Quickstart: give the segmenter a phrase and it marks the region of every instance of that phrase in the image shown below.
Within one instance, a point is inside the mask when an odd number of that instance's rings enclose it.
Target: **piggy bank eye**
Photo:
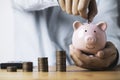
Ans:
[[[95,29],[94,32],[95,33],[96,33]]]
[[[87,32],[87,30],[84,31]]]

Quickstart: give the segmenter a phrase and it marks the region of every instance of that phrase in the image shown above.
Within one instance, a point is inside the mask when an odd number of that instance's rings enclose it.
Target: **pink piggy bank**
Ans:
[[[105,22],[101,22],[97,24],[95,24],[89,23],[91,24],[85,23],[83,24],[78,21],[75,21],[73,24],[74,31],[72,39],[72,43],[75,48],[80,50],[86,53],[91,54],[95,54],[100,50],[104,48],[106,44],[106,35],[105,31],[107,27],[107,24]]]

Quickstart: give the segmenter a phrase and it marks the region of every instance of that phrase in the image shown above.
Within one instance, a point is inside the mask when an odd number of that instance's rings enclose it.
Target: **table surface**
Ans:
[[[22,70],[17,70],[17,72],[7,72],[7,70],[6,69],[2,70],[4,69],[0,69],[0,80],[120,80],[120,66],[118,66],[114,69],[110,71],[91,71],[84,69],[74,66],[67,66],[67,71],[65,72],[56,72],[55,69],[56,69],[55,66],[53,67],[49,67],[49,72],[38,72],[37,67],[35,67],[33,72],[22,72]]]

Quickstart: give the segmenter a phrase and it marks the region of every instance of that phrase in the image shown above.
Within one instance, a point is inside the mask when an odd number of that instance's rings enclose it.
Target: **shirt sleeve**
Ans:
[[[108,25],[106,33],[107,35],[107,40],[110,41],[115,44],[116,47],[118,51],[119,54],[120,52],[120,27],[118,21],[119,17],[118,4],[118,0],[110,0],[107,2],[104,1],[106,0],[97,0],[98,4],[98,13],[96,17],[95,17],[93,22],[98,23],[96,22],[103,21],[107,22],[107,27]],[[120,64],[120,58],[119,59],[118,64]],[[120,57],[120,54],[119,56]]]
[[[57,0],[12,0],[13,7],[17,9],[20,9],[28,11],[33,11],[42,10],[46,8],[54,6],[58,6],[58,4]]]

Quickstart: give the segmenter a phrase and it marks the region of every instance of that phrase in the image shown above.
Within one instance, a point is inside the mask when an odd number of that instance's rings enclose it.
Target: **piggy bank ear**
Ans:
[[[100,22],[96,25],[102,30],[105,31],[107,29],[107,25],[106,22]]]
[[[82,25],[82,23],[78,21],[75,21],[73,24],[73,29],[76,30]]]

